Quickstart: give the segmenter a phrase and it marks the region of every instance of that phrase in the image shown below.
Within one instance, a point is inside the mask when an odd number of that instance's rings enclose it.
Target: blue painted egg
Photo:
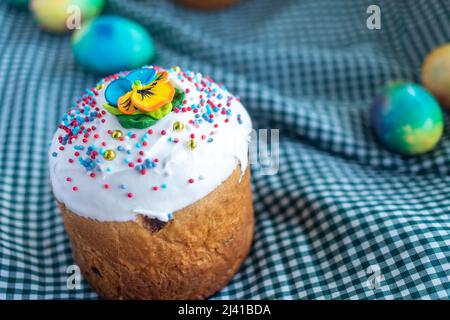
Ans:
[[[419,85],[412,83],[395,82],[386,85],[375,99],[371,108],[371,118],[374,131],[379,140],[391,150],[407,155],[415,155],[424,153],[433,149],[439,141],[443,133],[444,123],[441,109],[437,101],[426,89]]]
[[[73,53],[76,61],[82,66],[88,70],[96,73],[105,75],[114,73],[125,70],[134,69],[147,64],[155,57],[155,45],[149,33],[139,24],[131,20],[122,17],[114,16],[100,16],[82,25],[81,29],[75,32],[72,39]]]

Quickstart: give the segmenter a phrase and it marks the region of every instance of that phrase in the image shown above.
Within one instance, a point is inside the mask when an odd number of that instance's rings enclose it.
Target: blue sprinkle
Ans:
[[[53,152],[52,155],[53,157],[57,157],[57,153],[55,152]]]
[[[127,187],[127,185],[125,184],[121,184],[120,187],[122,189],[126,189]]]

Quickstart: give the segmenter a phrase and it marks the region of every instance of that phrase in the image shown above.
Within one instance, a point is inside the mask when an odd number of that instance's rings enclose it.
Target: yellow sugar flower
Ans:
[[[138,79],[132,85],[132,91],[129,91],[118,99],[118,107],[121,112],[128,115],[133,113],[139,110],[143,112],[149,112],[154,111],[171,102],[175,93],[175,90],[173,86],[168,80],[168,73],[164,71],[157,74],[155,80],[144,86]]]

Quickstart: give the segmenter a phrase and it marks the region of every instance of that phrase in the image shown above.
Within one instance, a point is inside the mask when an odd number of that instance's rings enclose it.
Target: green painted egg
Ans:
[[[389,84],[383,88],[381,92],[375,99],[371,108],[371,117],[372,123],[375,133],[379,140],[391,150],[407,155],[415,155],[424,153],[433,149],[439,141],[443,133],[444,123],[441,109],[435,98],[425,89],[421,86],[413,83],[406,83],[396,82]]]
[[[122,17],[114,16],[102,16],[93,19],[82,25],[81,29],[76,31],[72,36],[73,53],[76,61],[86,69],[92,72],[105,75],[115,73],[120,71],[134,69],[144,65],[149,64],[155,55],[155,46],[151,37],[144,27],[133,21]]]

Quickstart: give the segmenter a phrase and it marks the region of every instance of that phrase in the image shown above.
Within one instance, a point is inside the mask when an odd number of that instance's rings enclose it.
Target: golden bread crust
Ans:
[[[225,286],[236,272],[248,253],[252,241],[254,224],[250,175],[249,167],[239,184],[240,168],[238,165],[231,176],[212,192],[197,202],[175,213],[173,219],[163,226],[153,226],[153,222],[142,216],[135,221],[119,222],[103,222],[79,216],[60,204],[65,227],[70,239],[76,262],[94,290],[107,299],[203,299],[213,294]]]

